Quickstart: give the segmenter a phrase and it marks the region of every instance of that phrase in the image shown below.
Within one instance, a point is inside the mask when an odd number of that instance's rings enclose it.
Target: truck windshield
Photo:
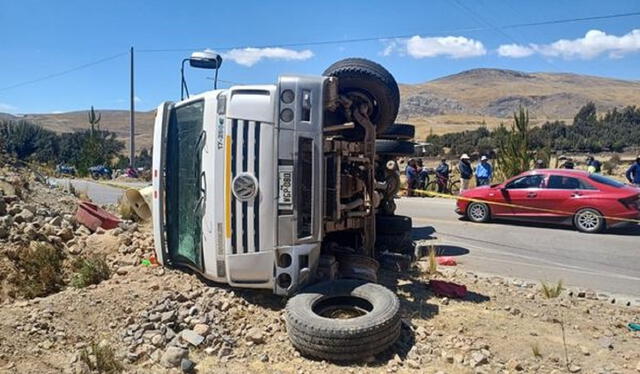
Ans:
[[[199,213],[200,195],[201,152],[198,148],[198,144],[203,128],[204,101],[197,101],[173,109],[170,114],[167,137],[166,172],[167,237],[169,257],[172,261],[202,269],[201,217]]]

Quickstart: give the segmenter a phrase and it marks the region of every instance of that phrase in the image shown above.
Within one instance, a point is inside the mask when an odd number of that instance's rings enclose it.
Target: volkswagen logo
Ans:
[[[238,200],[243,201],[247,201],[253,199],[257,195],[258,189],[258,182],[256,178],[252,175],[247,173],[242,173],[235,177],[232,183],[232,190],[234,195]]]

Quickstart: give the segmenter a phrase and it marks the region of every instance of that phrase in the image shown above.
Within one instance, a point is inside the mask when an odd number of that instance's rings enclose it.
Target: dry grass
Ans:
[[[563,281],[559,280],[555,286],[544,282],[541,282],[543,296],[548,299],[557,298],[562,292],[564,290],[563,285]]]
[[[541,353],[540,347],[538,343],[533,343],[531,346],[533,356],[538,359],[543,357]]]
[[[435,245],[434,246],[433,244],[429,246],[428,253],[428,273],[431,275],[435,275],[437,272],[437,262],[436,253],[437,251]]]
[[[31,247],[20,248],[14,252],[8,252],[7,256],[14,264],[17,270],[16,278],[14,279],[18,295],[28,298],[44,296],[57,292],[64,286],[63,273],[63,266],[64,256],[63,252],[47,243],[41,242],[34,242]]]
[[[125,369],[121,362],[117,359],[113,348],[107,344],[97,344],[94,342],[90,345],[89,349],[85,348],[80,352],[80,361],[84,362],[92,371],[103,374],[113,374],[122,372]]]

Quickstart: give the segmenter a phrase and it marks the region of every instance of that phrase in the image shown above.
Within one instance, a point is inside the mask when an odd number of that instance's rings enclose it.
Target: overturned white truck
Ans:
[[[268,289],[279,295],[294,295],[287,304],[287,327],[292,343],[305,354],[330,360],[353,360],[379,353],[393,344],[400,332],[399,302],[392,292],[375,283],[379,257],[385,255],[411,257],[410,218],[395,215],[393,198],[400,186],[395,157],[413,154],[413,126],[394,124],[399,104],[399,91],[393,76],[380,65],[364,59],[346,59],[333,64],[320,76],[281,76],[277,84],[238,86],[206,92],[178,102],[165,102],[158,107],[154,131],[153,158],[153,221],[157,260],[168,266],[188,267],[208,279],[238,287]]]

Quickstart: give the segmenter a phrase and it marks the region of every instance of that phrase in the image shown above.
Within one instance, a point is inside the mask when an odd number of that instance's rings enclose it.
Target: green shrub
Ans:
[[[97,284],[104,280],[109,279],[111,272],[104,256],[95,255],[87,258],[79,258],[74,262],[73,266],[75,273],[71,281],[71,286],[78,288],[83,288],[93,284]]]

